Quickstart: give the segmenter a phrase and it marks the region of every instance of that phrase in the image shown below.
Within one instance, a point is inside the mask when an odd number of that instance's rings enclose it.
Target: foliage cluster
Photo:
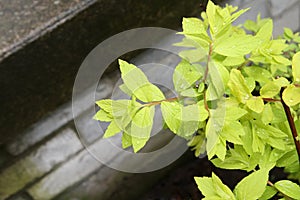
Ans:
[[[300,146],[297,131],[300,132],[300,51],[300,38],[299,33],[294,34],[290,29],[285,28],[283,36],[277,39],[272,37],[273,25],[272,19],[261,19],[259,15],[256,21],[247,20],[243,25],[233,25],[234,21],[248,9],[239,10],[235,7],[228,5],[222,8],[209,1],[205,12],[201,12],[202,19],[194,18],[184,18],[182,24],[184,39],[175,45],[190,48],[180,53],[182,60],[174,70],[173,79],[174,86],[177,96],[167,99],[161,90],[149,81],[142,71],[132,64],[119,60],[122,79],[124,83],[119,88],[130,97],[130,100],[116,100],[104,99],[96,102],[100,109],[93,118],[110,123],[103,137],[107,138],[122,132],[122,142],[123,148],[133,147],[134,152],[138,152],[146,144],[150,137],[156,105],[160,107],[165,125],[174,133],[188,140],[188,144],[194,150],[196,156],[207,152],[208,157],[215,166],[225,169],[238,169],[248,171],[249,175],[239,182],[233,192],[214,174],[210,177],[195,177],[196,182],[206,200],[229,199],[246,200],[268,199],[276,195],[286,199],[300,199],[300,187],[295,183],[300,181],[300,173],[299,160]],[[275,183],[269,182],[269,171],[275,167],[283,168],[289,175],[289,180],[281,180]]]

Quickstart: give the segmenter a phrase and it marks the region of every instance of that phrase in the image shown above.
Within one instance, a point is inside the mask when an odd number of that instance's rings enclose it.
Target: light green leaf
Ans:
[[[227,69],[221,64],[217,62],[210,62],[208,71],[209,75],[208,79],[209,83],[207,91],[206,98],[208,100],[214,100],[218,99],[223,96],[224,92],[225,94],[225,89],[229,79],[229,73]]]
[[[272,55],[273,60],[274,58],[275,64],[279,64],[283,65],[288,66],[292,64],[290,60],[281,55]]]
[[[131,97],[133,94],[132,93],[125,84],[121,84],[119,87],[124,93]]]
[[[234,190],[235,196],[236,194],[237,199],[242,200],[255,200],[262,196],[265,190],[267,184],[268,178],[268,171],[266,170],[259,170],[252,173],[240,181],[237,185]]]
[[[162,102],[161,105],[161,109],[163,118],[165,122],[169,128],[172,132],[177,133],[177,131],[180,125],[180,120],[179,120],[176,118],[175,117],[176,114],[181,112],[181,109],[182,105],[177,102]]]
[[[261,39],[262,43],[265,42],[269,41],[271,39],[273,30],[273,23],[272,19],[267,19],[267,20],[264,24],[258,31],[256,35],[257,38]]]
[[[280,91],[281,87],[273,81],[271,81],[269,82],[263,86],[260,90],[260,95],[264,98],[272,98],[277,95]]]
[[[186,34],[190,34],[194,35],[203,34],[207,35],[206,28],[204,24],[200,19],[191,17],[189,18],[185,18],[184,16],[182,23],[183,33]]]
[[[244,116],[244,115],[248,113],[247,111],[241,108],[237,107],[235,107],[228,105],[227,107],[226,105],[225,116],[225,120],[228,121],[235,121],[239,119]]]
[[[132,120],[130,134],[132,138],[132,143],[134,151],[135,152],[139,151],[146,143],[149,140],[153,124],[153,119],[155,111],[155,107],[145,107],[141,109],[135,114],[135,115]]]
[[[221,41],[217,41],[217,42],[214,47],[214,52],[226,56],[234,57],[243,56],[249,53],[258,47],[260,43],[260,41],[254,37],[249,35],[238,35],[236,36],[232,36],[228,38]]]
[[[96,100],[96,104],[102,109],[108,113],[112,113],[112,100],[110,99],[105,99],[97,101]]]
[[[111,114],[110,114],[102,109],[98,111],[93,118],[93,119],[105,122],[109,122],[112,121],[112,118]]]
[[[201,92],[200,94],[196,88],[190,88],[186,90],[185,90],[180,93],[181,96],[188,97],[197,97],[201,95]]]
[[[276,189],[285,195],[294,199],[300,199],[300,186],[295,183],[292,182],[288,180],[283,180],[276,182],[274,185]]]
[[[225,123],[220,133],[220,137],[224,138],[223,139],[235,144],[243,144],[242,140],[241,140],[240,136],[245,134],[243,127],[240,123],[241,122],[236,121],[232,121],[229,123]]]
[[[283,92],[282,97],[284,101],[288,106],[292,106],[296,105],[300,103],[300,87],[297,87],[293,85],[289,85]]]
[[[294,80],[294,82],[298,82],[296,83],[300,82],[300,52],[296,53],[293,57],[292,62],[292,72]]]
[[[207,53],[204,49],[200,48],[195,49],[182,51],[179,54],[179,56],[186,60],[190,63],[194,63],[202,61],[204,57],[205,58],[207,54]]]
[[[228,85],[232,94],[240,101],[238,102],[244,103],[252,96],[248,87],[246,83],[244,78],[239,70],[233,69],[232,69],[230,73],[230,81],[229,79]]]
[[[202,77],[202,74],[200,70],[185,60],[182,60],[177,66],[175,69],[173,76],[173,80],[174,86],[176,91],[180,92],[190,87],[198,80]]]
[[[289,39],[293,39],[294,37],[293,31],[289,28],[284,28],[284,36],[285,36]]]
[[[218,199],[218,198],[226,200],[235,200],[235,197],[231,190],[230,191],[229,187],[222,183],[222,181],[213,173],[211,178],[205,177],[195,177],[195,180],[197,184],[199,189],[205,197],[204,199],[208,200],[209,199]]]
[[[266,186],[266,188],[263,194],[259,199],[260,200],[268,200],[272,198],[277,192],[277,191],[274,187],[268,186]]]
[[[124,149],[129,147],[132,146],[132,139],[130,135],[124,132],[122,135],[122,148],[124,148]]]
[[[116,134],[121,132],[121,130],[117,125],[115,121],[113,120],[107,128],[104,134],[103,138],[108,138],[113,136],[116,135]]]
[[[249,106],[247,107],[257,113],[261,113],[263,111],[264,107],[264,103],[262,98],[260,97],[253,97],[255,96],[252,97],[246,101],[246,105]]]
[[[262,84],[266,84],[264,83],[269,82],[272,76],[272,74],[267,70],[261,67],[255,66],[249,66],[251,67],[247,67],[243,68],[243,69],[248,76],[252,77],[258,82]]]
[[[251,92],[255,89],[256,85],[255,80],[253,77],[245,77],[245,81],[248,87],[250,92]]]
[[[137,98],[144,102],[160,101],[165,99],[165,97],[164,95],[158,87],[150,83],[148,83],[136,89],[133,93]]]
[[[213,164],[217,167],[225,169],[238,169],[242,170],[251,171],[256,167],[259,160],[259,154],[255,154],[254,156],[249,157],[247,153],[245,151],[242,146],[238,145],[235,145],[233,149],[228,149],[226,157],[223,162],[221,159],[217,158],[211,160]]]
[[[271,123],[274,117],[274,116],[271,105],[268,103],[269,104],[265,104],[264,107],[263,111],[261,115],[261,119],[264,124],[268,124]]]
[[[241,65],[245,62],[245,58],[242,56],[238,56],[240,57],[226,57],[226,59],[221,63],[225,66],[236,66]]]
[[[162,92],[154,85],[150,83],[144,73],[138,68],[132,64],[127,63],[126,61],[120,60],[119,59],[119,63],[121,72],[121,76],[123,81],[126,86],[131,92],[133,94],[139,99],[144,102],[157,101],[159,101],[165,99],[165,98]]]

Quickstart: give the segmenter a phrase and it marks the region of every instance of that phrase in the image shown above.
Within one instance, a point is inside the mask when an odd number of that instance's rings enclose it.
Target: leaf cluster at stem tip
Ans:
[[[135,153],[145,146],[150,138],[156,109],[161,109],[164,124],[175,134],[186,139],[189,145],[195,152],[196,156],[207,153],[208,159],[217,167],[225,169],[235,169],[244,170],[251,173],[238,183],[233,192],[213,173],[212,177],[194,178],[206,200],[227,199],[269,199],[276,195],[288,199],[300,199],[300,187],[295,183],[300,181],[300,168],[299,164],[300,152],[299,136],[300,124],[300,35],[285,27],[283,36],[273,39],[273,22],[271,18],[263,19],[258,15],[256,21],[246,20],[242,25],[233,25],[234,21],[249,9],[239,9],[229,5],[223,8],[208,0],[206,11],[201,13],[201,18],[183,18],[182,29],[183,40],[175,45],[188,48],[180,53],[182,60],[176,67],[173,74],[173,84],[176,93],[175,97],[167,98],[160,88],[150,82],[141,69],[123,60],[119,60],[121,75],[123,83],[119,88],[131,98],[126,100],[116,100],[106,99],[95,102],[101,109],[95,114],[94,119],[110,123],[104,134],[104,139],[122,133],[122,148],[132,147]],[[290,180],[282,180],[273,184],[269,181],[269,171],[275,167],[284,168]]]

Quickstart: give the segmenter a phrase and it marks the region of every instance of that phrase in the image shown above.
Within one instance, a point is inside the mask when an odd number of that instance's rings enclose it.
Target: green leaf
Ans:
[[[202,48],[198,48],[196,49],[181,51],[179,54],[179,56],[186,60],[190,63],[194,63],[202,61],[204,57],[205,58],[207,54],[207,52]]]
[[[206,34],[207,36],[206,28],[204,24],[200,19],[191,17],[189,18],[185,18],[184,16],[182,23],[183,33],[186,34],[198,35],[199,34]]]
[[[258,31],[256,35],[257,38],[261,39],[262,42],[269,41],[271,39],[273,30],[273,23],[272,19],[267,19],[267,20],[264,24]]]
[[[221,64],[217,62],[210,62],[209,64],[209,68],[208,72],[209,74],[208,79],[209,83],[207,91],[206,98],[208,100],[216,100],[223,96],[224,92],[225,94],[225,89],[229,79],[229,73],[227,69]]]
[[[255,156],[259,154],[257,154],[254,156],[249,157],[247,153],[245,151],[242,146],[238,145],[235,145],[233,149],[228,149],[226,157],[223,162],[221,159],[217,158],[211,160],[213,164],[217,167],[225,169],[237,169],[251,171],[256,167],[259,160],[259,156]]]
[[[284,101],[288,106],[292,106],[296,105],[300,103],[300,87],[297,87],[293,85],[289,85],[283,92],[282,97]]]
[[[149,140],[153,124],[153,119],[155,111],[155,107],[145,107],[141,109],[135,114],[135,115],[132,120],[130,134],[132,138],[132,143],[134,151],[135,152],[139,151],[146,143]]]
[[[132,139],[130,135],[124,132],[122,135],[122,148],[124,148],[124,149],[129,147],[132,146]]]
[[[294,35],[292,30],[289,28],[284,28],[284,36],[285,36],[289,39],[293,39]]]
[[[271,81],[269,82],[263,86],[260,90],[260,95],[264,98],[272,98],[277,95],[280,91],[281,87],[274,82],[275,81]]]
[[[97,101],[96,100],[96,104],[102,109],[108,113],[112,113],[112,100],[110,99],[105,99]]]
[[[300,186],[295,183],[292,182],[288,180],[283,180],[276,182],[274,185],[276,189],[285,195],[294,199],[300,199]]]
[[[245,58],[242,56],[238,56],[240,57],[226,57],[224,61],[221,63],[225,66],[236,66],[241,65],[245,62]]]
[[[130,90],[132,94],[133,94],[139,99],[144,102],[159,101],[165,99],[165,98],[162,92],[154,85],[150,83],[144,73],[138,68],[132,64],[130,64],[125,61],[121,60],[119,60],[120,69],[121,71],[121,75],[122,79],[128,90]]]
[[[126,94],[131,97],[133,94],[132,93],[125,84],[121,84],[119,87],[121,90],[122,91]]]
[[[226,107],[226,111],[225,109],[226,114],[225,116],[225,120],[230,121],[235,121],[239,119],[244,116],[244,115],[248,113],[247,111],[241,108],[237,107],[232,107],[229,105],[227,106]]]
[[[296,53],[293,57],[292,62],[292,71],[294,82],[298,82],[296,83],[300,82],[300,52]]]
[[[246,83],[244,78],[239,70],[233,69],[232,69],[230,73],[230,79],[228,83],[228,85],[233,96],[234,96],[240,101],[238,102],[244,103],[252,96],[248,87]]]
[[[252,97],[246,101],[246,105],[249,106],[247,107],[257,113],[261,113],[263,111],[264,107],[264,103],[262,98],[260,97]]]
[[[207,177],[196,177],[194,178],[197,184],[199,189],[205,197],[204,200],[215,199],[234,200],[236,199],[234,195],[230,189],[229,188],[229,187],[222,183],[222,181],[213,173],[211,178]]]
[[[139,99],[144,102],[160,101],[165,99],[165,97],[164,95],[158,87],[150,83],[149,83],[140,87],[134,91],[133,92],[134,95]]]
[[[177,102],[162,102],[161,105],[161,109],[163,118],[165,122],[169,128],[172,132],[177,133],[177,131],[180,125],[180,120],[176,118],[175,117],[176,114],[182,111],[181,110],[182,105]]]
[[[93,118],[93,119],[105,122],[109,122],[112,121],[112,118],[111,114],[110,114],[102,109],[98,111]]]
[[[277,191],[274,187],[268,186],[266,186],[266,188],[263,194],[259,199],[260,200],[268,200],[272,198],[276,193],[277,195]]]
[[[240,122],[236,121],[232,121],[229,123],[225,123],[220,133],[220,137],[224,138],[223,139],[235,144],[243,144],[242,140],[241,140],[240,136],[245,134],[244,130]]]
[[[113,120],[107,128],[104,134],[103,138],[108,138],[113,136],[116,135],[116,134],[121,132],[121,130],[117,125],[117,123]]]
[[[236,194],[237,199],[244,200],[255,200],[262,196],[265,190],[267,184],[268,178],[268,171],[266,170],[259,170],[252,173],[240,181],[237,185],[234,190],[235,196]]]
[[[222,39],[221,41],[217,41],[217,42],[214,47],[214,52],[226,56],[234,57],[243,56],[247,54],[248,54],[259,46],[260,43],[261,42],[254,37],[249,35],[238,35],[236,36],[232,36],[226,39]]]
[[[198,80],[202,77],[202,74],[199,69],[192,65],[188,62],[186,60],[182,60],[176,67],[173,76],[173,80],[174,86],[176,91],[180,92],[189,88],[190,87]]]
[[[252,77],[258,82],[262,84],[266,84],[264,83],[269,82],[272,76],[272,74],[267,70],[261,67],[255,66],[249,66],[251,67],[247,67],[243,68],[243,69],[248,76]]]
[[[186,90],[185,90],[180,93],[181,96],[190,97],[197,97],[201,95],[201,92],[200,94],[196,88],[190,88]]]

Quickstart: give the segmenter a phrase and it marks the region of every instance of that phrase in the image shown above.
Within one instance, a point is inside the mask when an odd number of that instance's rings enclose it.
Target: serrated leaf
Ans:
[[[300,186],[295,183],[292,182],[288,180],[283,180],[276,182],[274,185],[276,189],[285,195],[294,199],[300,199]]]
[[[201,95],[201,92],[200,94],[196,88],[190,88],[188,89],[187,89],[181,92],[180,95],[186,97],[197,97]]]
[[[225,89],[229,79],[229,73],[227,69],[221,64],[217,62],[210,62],[209,67],[208,73],[209,73],[208,79],[209,83],[206,95],[206,99],[209,100],[216,100],[223,96],[224,92],[225,94]]]
[[[272,198],[278,191],[273,187],[269,186],[266,186],[266,188],[263,194],[259,199],[260,200],[268,200]]]
[[[100,110],[94,115],[93,119],[105,122],[108,122],[112,121],[112,117],[111,114],[110,114],[107,112],[101,109],[102,110]]]
[[[225,140],[235,144],[243,144],[243,143],[240,137],[241,136],[245,134],[243,127],[240,123],[241,122],[236,121],[232,121],[229,123],[225,123],[220,133],[220,137],[221,137]]]
[[[300,103],[300,87],[297,87],[293,85],[289,85],[286,89],[284,89],[282,96],[283,99],[286,105],[291,106],[292,106],[296,105]]]
[[[113,120],[109,125],[106,130],[104,134],[103,138],[108,138],[113,136],[116,135],[116,134],[121,132],[121,130],[118,126],[116,122]]]
[[[132,93],[125,84],[121,84],[119,87],[121,91],[122,91],[129,96],[132,96]]]
[[[235,196],[236,194],[237,199],[250,200],[255,200],[262,196],[265,190],[267,184],[268,178],[268,171],[266,170],[259,170],[252,173],[240,181],[237,185],[234,190]]]
[[[238,102],[244,103],[252,96],[248,87],[246,83],[244,78],[239,70],[233,69],[232,69],[230,73],[230,81],[229,79],[228,85],[232,94],[240,101]]]
[[[225,113],[226,111],[225,120],[228,121],[235,121],[239,119],[244,116],[244,115],[248,113],[247,111],[241,108],[237,107],[226,106],[226,108]]]
[[[132,139],[130,135],[124,132],[122,135],[122,148],[124,148],[124,149],[129,147],[132,146]]]
[[[177,131],[180,125],[180,120],[179,120],[174,116],[178,113],[181,112],[181,105],[177,102],[162,102],[161,105],[161,109],[163,118],[165,122],[169,128],[172,132],[177,133]]]
[[[234,57],[243,56],[249,53],[258,47],[260,43],[260,41],[254,37],[249,35],[239,35],[237,36],[232,36],[226,39],[217,42],[214,47],[214,52],[226,56]]]
[[[293,78],[294,82],[300,82],[300,52],[296,53],[293,57],[292,62],[292,70]]]
[[[243,148],[239,145],[235,145],[233,149],[228,149],[226,157],[223,162],[221,159],[217,158],[211,160],[213,164],[217,167],[225,169],[239,169],[249,171],[251,171],[256,167],[259,160],[259,154],[256,154],[250,157],[248,155]]]
[[[192,86],[195,82],[201,78],[202,74],[199,69],[192,65],[188,62],[186,60],[182,60],[176,67],[173,76],[173,80],[174,86],[176,91],[180,92]]]
[[[249,66],[251,67],[247,67],[243,68],[243,69],[248,76],[252,77],[258,82],[262,84],[266,83],[266,82],[270,81],[270,80],[272,76],[272,74],[267,70],[261,67],[255,66]]]
[[[97,101],[96,100],[96,104],[102,109],[108,113],[112,113],[112,100],[110,99],[105,99]]]
[[[260,95],[264,98],[272,98],[277,95],[280,91],[281,87],[273,81],[271,81],[267,83],[260,89]]]
[[[156,86],[150,83],[149,83],[140,87],[134,91],[133,92],[134,95],[140,100],[144,102],[160,101],[165,99],[165,97],[161,90]]]
[[[199,34],[207,34],[205,25],[204,24],[200,19],[191,17],[189,18],[185,18],[184,16],[182,23],[183,33],[186,34],[198,35]]]
[[[205,177],[195,177],[195,180],[197,184],[199,189],[205,197],[204,199],[208,200],[209,199],[218,199],[218,198],[226,200],[235,200],[234,194],[232,192],[229,188],[229,187],[222,183],[222,181],[213,173],[211,178]]]
[[[202,61],[205,56],[206,58],[207,53],[204,49],[200,48],[195,49],[182,51],[179,54],[179,56],[186,60],[190,63],[194,63]]]
[[[245,62],[245,58],[242,56],[238,56],[240,57],[226,57],[224,61],[221,63],[225,66],[236,66],[241,65]]]
[[[139,99],[144,102],[159,101],[165,99],[165,98],[162,92],[154,85],[150,83],[144,73],[138,68],[132,64],[127,63],[126,61],[120,60],[119,59],[119,63],[121,72],[121,76],[123,81],[126,86],[131,92],[133,94]]]
[[[134,151],[134,152],[138,152],[146,143],[149,140],[153,124],[153,119],[155,111],[155,107],[145,107],[141,109],[135,114],[135,115],[132,120],[130,132],[130,134],[132,138],[132,143]]]
[[[252,97],[246,101],[246,103],[247,107],[257,113],[261,113],[263,111],[264,107],[264,103],[262,98],[260,97]]]
[[[264,24],[258,31],[256,35],[257,38],[261,39],[262,42],[269,41],[271,39],[273,30],[273,23],[272,19],[267,19],[267,20]]]

